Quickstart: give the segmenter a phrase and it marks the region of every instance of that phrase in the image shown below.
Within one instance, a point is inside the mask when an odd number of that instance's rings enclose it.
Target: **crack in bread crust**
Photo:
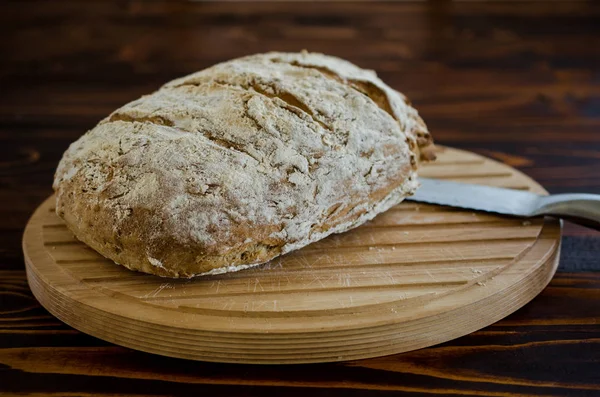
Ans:
[[[314,113],[307,105],[303,103],[291,93],[279,90],[275,85],[264,85],[264,83],[251,82],[250,84],[236,84],[221,80],[214,81],[214,83],[230,87],[237,87],[250,92],[255,92],[265,97],[272,99],[273,103],[299,116],[303,114],[328,131],[333,131],[331,127],[327,125],[321,120],[316,118]],[[199,86],[195,83],[185,83],[175,86],[177,87],[190,86]]]
[[[187,131],[184,129],[176,127],[174,122],[162,116],[151,116],[133,117],[128,115],[117,113],[113,113],[106,122],[110,123],[111,122],[120,121],[134,123],[132,122],[147,123],[170,127],[182,132],[199,132],[208,140],[224,149],[238,152],[248,156],[256,161],[260,162],[261,161],[246,151],[243,145],[223,138],[218,138],[213,136],[207,131]],[[118,146],[121,146],[120,141]]]
[[[356,90],[370,98],[378,107],[395,119],[398,120],[391,107],[388,99],[384,92],[371,82],[349,79],[345,79],[340,76],[331,70],[324,67],[302,64],[296,61],[292,61],[287,64],[302,68],[315,70],[332,79],[342,84],[344,84]],[[276,59],[272,59],[272,62],[283,62],[282,60]]]
[[[314,70],[333,80],[350,87],[365,95],[369,98],[382,110],[388,114],[398,122],[403,130],[406,129],[401,120],[392,108],[388,94],[372,81],[359,79],[345,78],[327,67],[301,63],[295,60],[291,61],[287,61],[277,58],[272,58],[270,62],[279,62],[284,63],[301,68]],[[433,151],[433,140],[422,119],[416,114],[412,117],[416,123],[415,127],[410,133],[414,135],[411,144],[416,143],[415,154],[422,161],[431,161],[435,160],[435,155]],[[397,93],[407,107],[411,107],[411,102],[403,94]]]

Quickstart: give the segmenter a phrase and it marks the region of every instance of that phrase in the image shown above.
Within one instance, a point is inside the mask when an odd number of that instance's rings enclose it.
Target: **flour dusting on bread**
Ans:
[[[71,145],[58,166],[54,183],[57,194],[57,211],[78,238],[105,256],[129,268],[163,276],[182,277],[229,272],[257,265],[335,233],[343,232],[359,225],[397,204],[418,187],[416,172],[419,161],[431,158],[432,140],[422,120],[404,97],[384,84],[375,74],[334,57],[304,52],[259,54],[226,62],[168,83],[157,91],[121,107]]]

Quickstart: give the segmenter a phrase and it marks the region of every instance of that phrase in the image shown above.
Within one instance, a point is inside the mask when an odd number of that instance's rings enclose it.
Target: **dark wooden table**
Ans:
[[[550,192],[600,192],[600,4],[580,2],[527,3],[523,4],[434,2],[416,4],[370,3],[295,4],[291,3],[233,3],[213,4],[166,2],[52,1],[3,1],[0,6],[0,259],[0,395],[18,394],[45,396],[127,395],[320,396],[325,395],[368,396],[446,394],[493,396],[517,395],[600,395],[600,233],[565,224],[561,268],[549,287],[531,303],[498,324],[443,345],[394,356],[337,364],[270,367],[192,362],[150,355],[115,346],[73,330],[48,314],[32,297],[25,278],[20,242],[22,231],[30,213],[51,191],[52,173],[66,146],[115,108],[153,90],[166,81],[240,55],[271,50],[296,51],[304,48],[344,57],[362,66],[376,70],[387,83],[409,95],[427,122],[437,142],[482,153],[517,167],[543,184]]]

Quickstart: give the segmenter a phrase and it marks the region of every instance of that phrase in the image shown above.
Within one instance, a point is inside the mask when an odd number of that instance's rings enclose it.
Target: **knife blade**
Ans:
[[[421,186],[414,195],[406,198],[407,200],[496,213],[519,217],[532,217],[548,215],[565,218],[582,225],[600,230],[600,195],[590,194],[560,194],[544,196],[529,192],[495,187],[424,178],[419,178]]]
[[[487,186],[424,178],[420,177],[419,181],[421,185],[414,195],[406,198],[406,200],[477,210],[521,217],[529,217],[538,205],[541,196],[530,192]]]

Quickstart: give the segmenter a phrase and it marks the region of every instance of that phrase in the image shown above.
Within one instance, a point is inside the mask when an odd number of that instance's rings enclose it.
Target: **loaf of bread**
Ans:
[[[155,92],[119,108],[69,147],[55,173],[56,210],[76,237],[106,257],[130,269],[167,277],[188,277],[234,271],[257,265],[335,233],[350,230],[400,202],[418,187],[416,172],[420,160],[431,159],[432,140],[423,121],[404,96],[388,87],[372,72],[335,57],[303,52],[259,54],[229,61],[168,83]]]

